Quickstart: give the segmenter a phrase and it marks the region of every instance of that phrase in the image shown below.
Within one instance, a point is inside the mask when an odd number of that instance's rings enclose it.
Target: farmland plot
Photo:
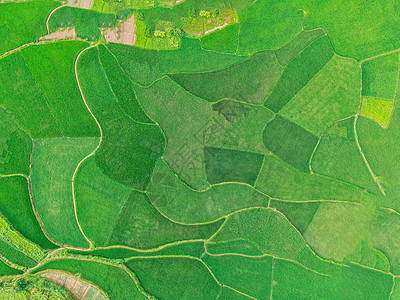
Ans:
[[[220,0],[69,0],[62,3],[48,0],[0,1],[0,299],[211,299],[400,299],[400,169],[399,86],[400,70],[399,7],[396,1]]]

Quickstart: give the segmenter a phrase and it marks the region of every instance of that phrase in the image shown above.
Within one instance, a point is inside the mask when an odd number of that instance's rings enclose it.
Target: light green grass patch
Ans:
[[[324,28],[331,39],[333,46],[338,54],[361,60],[377,55],[391,51],[400,47],[399,38],[400,34],[397,29],[400,25],[400,20],[397,16],[398,8],[398,3],[394,0],[379,0],[366,2],[362,0],[315,1],[309,0],[297,0],[297,8],[303,8],[306,12],[304,25],[306,29],[320,28]]]
[[[395,274],[400,274],[400,244],[399,240],[400,236],[400,217],[396,212],[384,209],[386,210],[378,210],[371,225],[370,238],[370,244],[375,251],[377,252],[371,260],[364,262],[370,264],[376,268],[389,270]],[[386,260],[386,266],[378,260],[385,262]],[[377,265],[377,268],[373,265]]]
[[[314,30],[303,30],[287,44],[275,51],[278,60],[281,65],[285,66],[295,57],[309,45],[317,39],[321,37],[327,33],[322,29],[316,29]]]
[[[398,176],[400,168],[400,110],[394,108],[388,128],[383,128],[374,120],[363,117],[359,117],[356,126],[360,146],[373,172],[376,179],[383,189],[386,197],[382,197],[379,203],[385,207],[389,207],[400,212],[399,198],[400,192],[400,184],[398,180]]]
[[[32,176],[31,176],[33,200],[44,227],[49,235],[59,243],[83,247],[89,246],[87,242],[80,231],[75,216],[71,182],[76,168],[81,160],[95,149],[99,142],[99,138],[60,138],[56,139],[49,139],[35,140],[32,161]]]
[[[272,297],[275,299],[310,299],[314,298],[319,299],[385,299],[389,297],[393,284],[393,277],[388,274],[355,265],[343,266],[334,264],[324,263],[327,268],[322,274],[318,274],[311,269],[307,269],[293,262],[278,259],[274,260],[273,287]]]
[[[362,99],[360,114],[366,117],[371,118],[378,122],[382,127],[388,127],[390,119],[393,109],[393,105],[394,105],[392,100],[379,98],[368,96],[363,96]]]
[[[255,188],[267,194],[272,197],[279,199],[298,201],[317,200],[332,200],[356,202],[361,202],[371,198],[371,195],[359,188],[335,179],[315,174],[307,174],[296,169],[278,158],[274,155],[266,155]]]
[[[368,232],[368,228],[372,215],[364,206],[348,203],[321,203],[310,224],[304,234],[304,237],[307,243],[317,254],[323,258],[333,260],[337,262],[342,262],[347,257],[351,255],[361,247],[361,242],[365,239]]]
[[[373,178],[363,158],[357,145],[356,137],[354,127],[355,118],[352,117],[336,123],[327,129],[322,136],[312,158],[311,167],[314,173],[335,178],[359,187],[377,195],[381,194],[376,183]]]
[[[0,83],[0,105],[10,113],[14,119],[31,137],[35,138],[54,137],[62,135],[60,128],[50,110],[43,94],[26,64],[24,59],[20,52],[16,52],[5,57],[0,60],[0,76],[2,79]]]
[[[261,50],[270,49],[276,49],[281,47],[288,42],[302,30],[302,25],[304,17],[303,11],[299,10],[300,7],[293,1],[276,1],[272,2],[256,1],[254,3],[239,14],[240,22],[239,43],[238,54],[250,54]]]
[[[331,59],[289,102],[280,112],[285,117],[291,121],[301,126],[318,136],[320,136],[329,125],[336,121],[357,113],[360,100],[360,90],[361,70],[359,65],[355,60],[341,57],[336,55]]]

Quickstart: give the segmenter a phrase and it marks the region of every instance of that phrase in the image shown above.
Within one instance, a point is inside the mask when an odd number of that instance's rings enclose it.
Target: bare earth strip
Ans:
[[[123,22],[118,26],[112,29],[108,29],[103,32],[105,38],[107,42],[120,43],[130,45],[134,45],[136,40],[136,33],[135,35],[136,29],[135,19],[134,14],[127,19],[127,20]]]
[[[76,38],[76,35],[75,28],[69,28],[65,30],[59,30],[55,32],[48,34],[40,38],[40,40],[61,40],[73,38]]]
[[[66,6],[76,7],[86,9],[92,9],[93,5],[93,0],[68,0]]]
[[[41,274],[41,277],[48,279],[57,284],[63,287],[72,293],[75,298],[81,300],[105,300],[108,298],[98,288],[91,284],[81,279],[77,276],[65,272],[55,271],[47,271]]]

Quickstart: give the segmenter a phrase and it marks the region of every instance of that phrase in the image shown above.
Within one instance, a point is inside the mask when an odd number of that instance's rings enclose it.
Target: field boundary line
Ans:
[[[97,44],[88,47],[82,50],[78,55],[75,61],[74,67],[75,75],[77,83],[83,102],[99,128],[100,133],[99,142],[95,149],[80,161],[76,167],[72,177],[72,181],[71,183],[73,202],[75,216],[77,224],[82,234],[89,244],[89,249],[93,248],[93,244],[88,238],[84,232],[80,223],[77,213],[77,209],[75,193],[75,186],[74,184],[77,172],[79,168],[84,161],[90,157],[95,154],[95,153],[99,148],[102,143],[103,137],[103,132],[99,122],[88,105],[85,98],[79,79],[78,73],[78,69],[77,67],[79,59],[84,52],[92,48],[97,47]]]
[[[221,284],[221,287],[224,287],[234,291],[235,292],[250,299],[256,300],[258,299],[254,297],[249,295],[234,288],[230,286],[223,284]],[[222,288],[221,291],[222,293]]]

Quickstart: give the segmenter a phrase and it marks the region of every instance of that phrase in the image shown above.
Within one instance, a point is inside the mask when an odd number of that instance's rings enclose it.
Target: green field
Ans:
[[[74,210],[74,202],[71,184],[76,167],[81,160],[93,151],[99,142],[98,138],[59,138],[53,139],[36,140],[34,143],[34,150],[32,160],[33,169],[32,174],[32,190],[35,206],[49,236],[60,243],[82,247],[87,247],[88,244],[81,232],[76,221]]]
[[[188,74],[187,73],[171,75],[171,78],[190,92],[198,96],[211,102],[215,102],[222,99],[228,98],[250,103],[259,104],[263,103],[266,97],[270,92],[281,73],[282,69],[272,51],[263,51],[254,54],[247,60],[224,69],[212,72]]]
[[[61,4],[59,2],[46,0],[37,0],[33,1],[18,3],[19,2],[1,3],[0,18],[1,27],[0,32],[0,38],[2,41],[0,48],[0,55],[29,43],[33,43],[40,37],[47,34],[46,25],[46,20],[51,11]]]
[[[183,300],[308,299],[391,300],[400,299],[400,64],[400,5],[396,0],[274,0],[0,0],[0,299],[114,300],[159,299]]]
[[[263,106],[257,106],[231,100],[223,100],[213,104],[211,117],[204,135],[204,142],[206,146],[233,150],[237,150],[265,154],[270,153],[265,147],[262,140],[263,131],[265,126],[274,116],[271,111]]]
[[[208,189],[203,191],[196,191],[191,189],[175,176],[171,169],[164,163],[161,160],[156,166],[152,180],[147,190],[147,194],[152,204],[165,215],[175,221],[188,224],[210,222],[229,214],[237,210],[255,206],[268,207],[268,197],[263,195],[247,184],[244,184],[231,182],[215,185]],[[229,207],[224,204],[228,201],[230,202]],[[187,202],[189,198],[193,202]]]
[[[203,189],[209,186],[206,177],[202,139],[211,111],[211,105],[207,102],[192,95],[186,92],[183,88],[167,77],[166,77],[147,88],[136,87],[136,91],[139,101],[151,119],[153,119],[160,127],[165,135],[167,141],[165,152],[163,156],[165,160],[172,170],[188,185],[196,189]],[[174,114],[174,119],[169,117]]]
[[[311,156],[318,141],[318,137],[295,123],[291,122],[285,118],[279,115],[277,115],[271,122],[266,125],[263,134],[263,139],[265,147],[273,153],[294,167],[304,172],[309,172],[309,163]]]
[[[32,209],[32,205],[28,189],[28,182],[24,177],[12,177],[0,178],[0,208],[3,216],[5,216],[12,224],[14,228],[27,238],[45,249],[52,249],[56,246],[50,242],[43,233]],[[18,206],[18,210],[14,208]]]
[[[38,86],[42,92],[48,106],[54,118],[60,129],[62,136],[75,137],[90,137],[98,135],[98,129],[92,117],[86,109],[81,97],[75,77],[74,67],[76,58],[79,52],[89,45],[79,41],[69,41],[49,44],[47,45],[33,46],[23,49],[21,53],[32,75],[35,79]],[[70,116],[75,116],[72,121]]]
[[[32,151],[32,141],[28,134],[23,130],[19,126],[12,118],[4,109],[0,109],[0,129],[3,134],[0,139],[0,174],[6,175],[13,174],[23,174],[27,176],[30,171],[30,154]]]

